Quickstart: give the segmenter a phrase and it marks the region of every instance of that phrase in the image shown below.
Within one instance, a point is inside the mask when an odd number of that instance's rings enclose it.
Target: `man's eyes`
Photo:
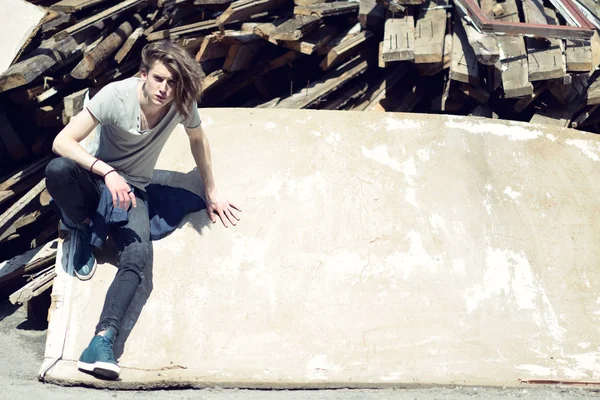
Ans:
[[[168,82],[167,82],[170,86],[174,86],[176,83],[176,81],[172,80],[168,80]],[[159,77],[154,77],[155,80],[160,83],[163,81],[164,81],[164,79]]]

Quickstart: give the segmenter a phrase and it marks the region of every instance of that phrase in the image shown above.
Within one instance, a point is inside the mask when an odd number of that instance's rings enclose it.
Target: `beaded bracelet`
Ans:
[[[116,172],[116,169],[113,169],[111,170],[105,174],[103,175],[103,179],[104,178],[109,174],[113,172]]]
[[[101,160],[97,159],[96,159],[92,164],[89,170],[91,172],[93,172],[93,168],[95,164],[96,163]]]

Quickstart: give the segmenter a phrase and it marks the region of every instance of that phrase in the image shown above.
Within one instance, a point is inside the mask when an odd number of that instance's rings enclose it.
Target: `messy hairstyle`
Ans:
[[[196,106],[195,102],[200,98],[201,92],[201,84],[204,74],[198,62],[182,47],[168,41],[159,41],[148,44],[143,48],[141,57],[142,59],[140,69],[144,70],[148,72],[156,61],[162,62],[172,75],[176,83],[174,98],[176,109],[186,119],[190,114],[190,108]]]

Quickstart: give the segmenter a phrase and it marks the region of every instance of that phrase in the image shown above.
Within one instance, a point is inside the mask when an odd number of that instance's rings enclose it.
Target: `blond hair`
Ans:
[[[164,64],[171,74],[176,82],[174,97],[175,105],[178,112],[185,118],[189,117],[191,108],[196,106],[195,102],[201,97],[201,84],[204,74],[200,66],[184,48],[169,41],[159,41],[148,44],[143,48],[141,56],[142,60],[140,69],[148,72],[155,62],[159,61]]]

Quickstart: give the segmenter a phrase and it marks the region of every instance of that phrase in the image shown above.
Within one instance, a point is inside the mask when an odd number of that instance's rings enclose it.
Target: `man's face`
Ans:
[[[147,94],[150,102],[155,105],[160,106],[164,106],[170,103],[174,98],[176,83],[171,73],[161,61],[155,61],[148,71],[142,71],[141,78],[145,81]]]

